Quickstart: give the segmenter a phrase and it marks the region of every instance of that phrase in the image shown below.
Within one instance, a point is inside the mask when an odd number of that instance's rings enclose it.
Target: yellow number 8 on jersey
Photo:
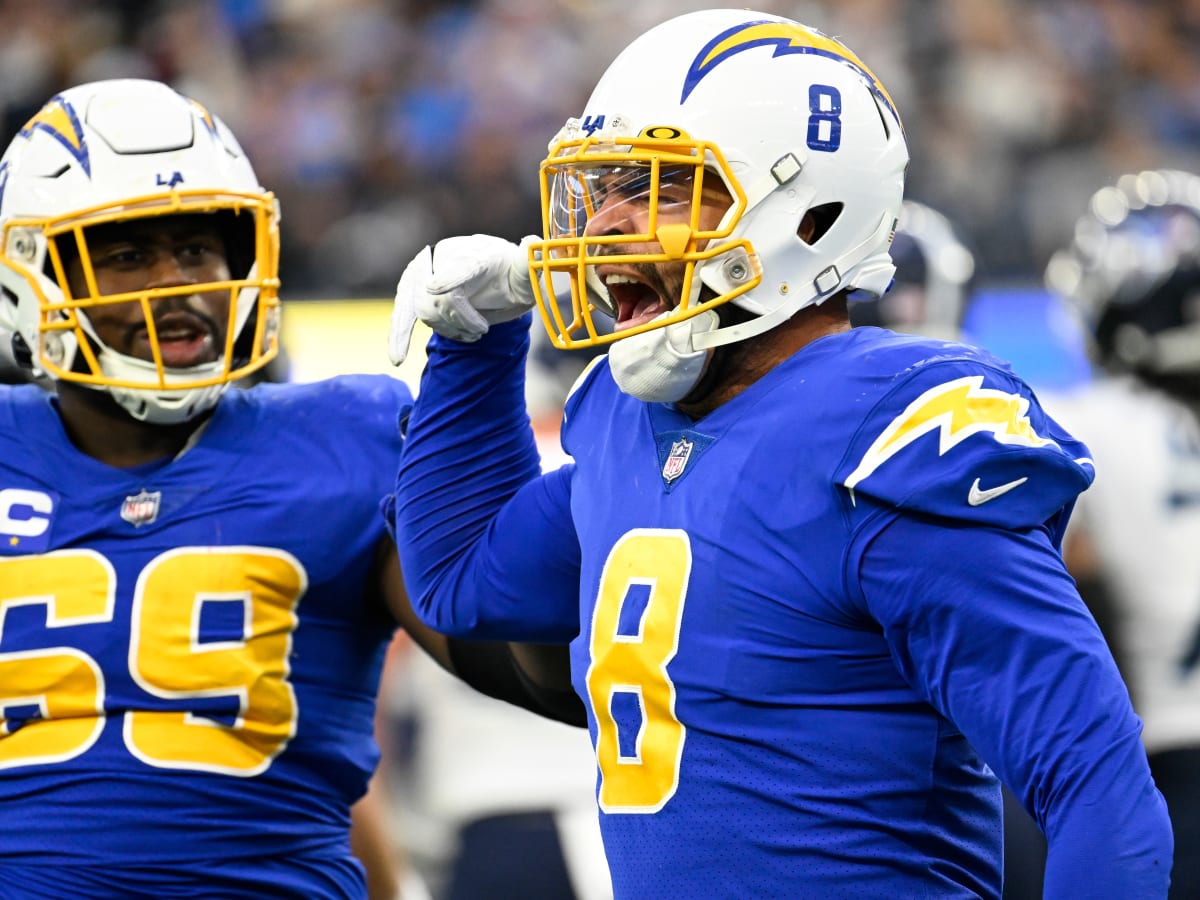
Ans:
[[[585,680],[597,724],[596,752],[601,778],[598,804],[607,813],[651,813],[661,809],[677,789],[686,730],[675,714],[675,689],[666,668],[676,653],[692,563],[691,543],[685,531],[670,529],[635,529],[622,536],[610,552],[602,574],[592,622],[589,669]],[[635,699],[641,719],[635,734],[623,733],[614,710],[614,701]],[[637,610],[631,606],[635,586],[644,592],[644,608]]]

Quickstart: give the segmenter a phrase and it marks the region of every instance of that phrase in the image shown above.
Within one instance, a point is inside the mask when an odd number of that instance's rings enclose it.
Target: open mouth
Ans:
[[[608,271],[598,273],[612,300],[617,312],[614,331],[619,331],[638,326],[650,321],[671,308],[669,303],[657,290],[635,275],[627,272]]]
[[[159,351],[163,365],[169,368],[187,368],[216,360],[216,351],[213,327],[202,317],[188,312],[172,311],[155,320]],[[153,359],[148,330],[144,326],[135,333],[135,355],[149,360]]]

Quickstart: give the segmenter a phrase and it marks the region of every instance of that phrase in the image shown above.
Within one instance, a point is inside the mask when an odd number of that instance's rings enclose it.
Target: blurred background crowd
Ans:
[[[713,4],[681,0],[154,0],[0,0],[0,140],[7,141],[54,91],[84,80],[129,75],[164,79],[221,114],[245,145],[261,179],[280,196],[285,216],[283,271],[286,298],[391,296],[400,265],[422,244],[449,234],[485,232],[516,238],[539,228],[536,167],[564,119],[576,112],[613,50],[643,28],[680,12]],[[838,0],[760,0],[754,6],[798,19],[842,39],[871,65],[899,105],[912,151],[908,195],[940,209],[962,228],[975,249],[981,282],[1040,280],[1040,273],[1094,189],[1122,173],[1153,166],[1200,171],[1200,0]]]

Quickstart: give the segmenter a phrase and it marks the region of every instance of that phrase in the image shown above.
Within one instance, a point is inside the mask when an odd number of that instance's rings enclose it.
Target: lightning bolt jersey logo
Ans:
[[[42,131],[53,137],[78,161],[86,174],[90,177],[90,164],[89,153],[80,121],[72,105],[61,96],[55,96],[19,131],[20,136],[28,138],[36,131]]]
[[[870,447],[856,468],[844,481],[844,486],[851,491],[884,463],[922,436],[935,431],[939,432],[939,457],[972,435],[989,432],[998,443],[1028,447],[1057,446],[1055,442],[1036,434],[1026,415],[1030,402],[1018,394],[982,387],[983,375],[973,375],[952,380],[925,391],[888,425]]]
[[[684,102],[700,82],[724,61],[741,52],[763,46],[775,46],[773,57],[795,54],[814,54],[844,63],[864,78],[878,98],[886,104],[899,122],[899,117],[890,96],[877,78],[856,55],[840,42],[815,30],[790,23],[768,20],[741,24],[721,33],[703,48],[692,63],[685,78],[680,103]]]

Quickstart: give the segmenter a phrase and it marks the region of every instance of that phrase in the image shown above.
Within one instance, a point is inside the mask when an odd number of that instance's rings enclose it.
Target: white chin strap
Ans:
[[[616,341],[608,353],[609,364],[615,381],[622,392],[647,402],[675,402],[686,396],[697,384],[703,372],[709,353],[706,349],[693,350],[697,337],[718,329],[719,319],[715,311],[708,310],[686,320]]]
[[[158,425],[173,425],[188,421],[213,407],[228,387],[228,381],[203,387],[175,389],[145,388],[98,387],[109,392],[115,401],[134,419]],[[158,377],[154,364],[115,352],[101,345],[99,360],[101,369],[108,378],[120,381],[150,381]],[[177,371],[167,370],[167,380],[185,381],[217,376],[223,371],[223,362],[217,361]]]
[[[157,425],[174,425],[189,421],[212,408],[224,393],[229,384],[220,384],[202,388],[174,391],[159,391],[112,388],[108,389],[114,400],[135,419]]]

